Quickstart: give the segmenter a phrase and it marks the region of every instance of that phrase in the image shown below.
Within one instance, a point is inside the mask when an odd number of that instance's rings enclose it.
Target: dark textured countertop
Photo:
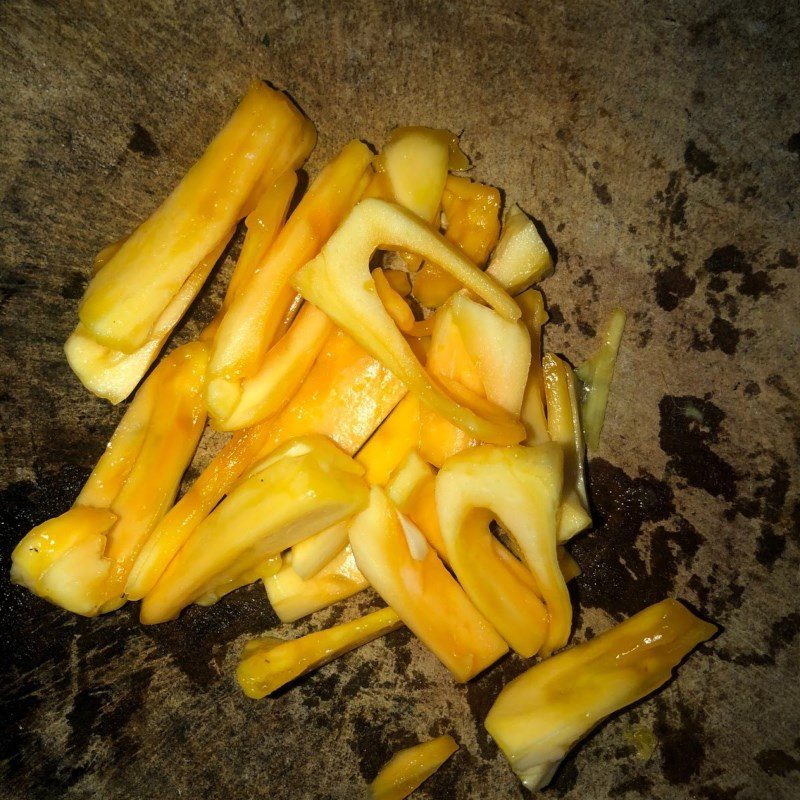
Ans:
[[[231,674],[243,641],[275,623],[261,588],[241,589],[211,610],[192,609],[177,622],[144,629],[131,608],[91,621],[49,607],[6,581],[11,547],[31,526],[67,509],[123,411],[88,395],[68,369],[62,352],[94,254],[149,213],[201,151],[255,75],[291,91],[319,128],[320,142],[308,169],[314,171],[351,136],[377,143],[398,122],[459,130],[479,178],[491,181],[543,222],[558,251],[557,273],[543,284],[552,316],[547,345],[578,361],[589,351],[591,335],[611,307],[622,304],[630,315],[601,450],[590,466],[597,527],[571,547],[585,573],[576,583],[577,641],[667,595],[683,598],[723,627],[723,634],[692,656],[665,690],[604,725],[566,763],[546,797],[744,800],[797,797],[800,778],[800,605],[798,601],[798,393],[800,113],[798,6],[779,2],[409,2],[63,2],[5,2],[0,9],[0,215],[0,388],[2,399],[0,638],[4,674],[0,696],[1,796],[12,798],[354,798],[392,751],[428,734],[453,733],[462,748],[418,793],[419,798],[509,798],[524,794],[483,730],[482,719],[501,685],[524,667],[514,656],[466,687],[458,687],[410,633],[400,631],[341,659],[267,701],[250,702],[236,688]],[[218,274],[175,339],[187,340],[212,313],[225,280]],[[310,630],[378,604],[367,594],[280,633]],[[634,744],[655,736],[650,757]]]

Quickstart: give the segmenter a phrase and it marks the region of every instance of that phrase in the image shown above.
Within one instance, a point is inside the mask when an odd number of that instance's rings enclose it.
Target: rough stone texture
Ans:
[[[8,554],[29,527],[67,509],[123,411],[89,396],[70,373],[60,347],[71,329],[93,254],[144,217],[194,160],[255,75],[289,89],[320,128],[320,143],[308,168],[312,173],[351,136],[377,143],[395,123],[429,124],[459,130],[478,177],[491,181],[543,222],[559,254],[556,274],[544,284],[551,312],[547,346],[580,361],[605,313],[619,303],[631,314],[601,450],[590,466],[597,527],[571,548],[584,570],[575,590],[578,641],[667,594],[684,598],[724,628],[722,635],[690,658],[667,688],[601,727],[567,762],[546,797],[738,800],[797,797],[800,777],[798,546],[798,360],[800,125],[800,28],[796,4],[776,2],[459,2],[213,2],[5,2],[0,10],[0,162],[1,214],[2,565],[0,635],[3,658],[0,796],[17,798],[356,797],[392,750],[424,736],[452,732],[463,747],[416,797],[507,798],[524,794],[480,725],[500,686],[524,666],[513,656],[468,687],[458,687],[406,631],[371,644],[259,704],[242,697],[231,673],[245,638],[268,629],[275,620],[259,588],[241,590],[211,610],[193,609],[175,623],[143,629],[133,607],[94,621],[59,612],[7,583]],[[187,340],[212,313],[224,282],[220,274],[174,339]],[[367,594],[290,630],[306,631],[377,604]],[[643,729],[656,735],[656,749],[645,760],[632,744]]]

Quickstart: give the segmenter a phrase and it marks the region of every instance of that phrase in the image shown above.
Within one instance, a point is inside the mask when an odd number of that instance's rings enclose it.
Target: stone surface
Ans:
[[[748,800],[797,797],[800,777],[800,606],[798,602],[798,370],[800,126],[800,27],[796,4],[775,2],[687,2],[683,3],[365,2],[11,2],[0,7],[0,177],[2,226],[0,290],[2,426],[2,556],[0,640],[3,656],[0,796],[12,798],[109,798],[196,797],[353,798],[393,751],[421,737],[451,732],[462,748],[414,797],[507,798],[524,794],[483,730],[481,720],[501,685],[524,666],[513,656],[467,687],[459,687],[408,632],[399,632],[349,655],[262,703],[243,698],[231,674],[244,640],[276,621],[258,587],[241,590],[211,610],[193,609],[175,623],[143,629],[133,607],[97,620],[83,620],[48,606],[6,582],[10,550],[31,526],[67,509],[123,411],[89,396],[70,373],[62,353],[94,254],[149,213],[201,151],[255,75],[288,89],[320,128],[320,143],[308,167],[312,174],[351,136],[378,143],[396,123],[426,124],[459,130],[478,177],[493,182],[543,223],[558,253],[557,273],[544,284],[552,319],[547,346],[580,362],[606,312],[620,304],[631,314],[601,450],[590,464],[597,527],[571,548],[584,571],[576,586],[578,641],[666,595],[682,597],[723,627],[722,635],[691,657],[666,689],[602,726],[564,765],[547,797]],[[312,630],[378,604],[366,594],[279,633]],[[226,264],[174,339],[194,336],[221,295]],[[633,744],[656,736],[648,759]]]

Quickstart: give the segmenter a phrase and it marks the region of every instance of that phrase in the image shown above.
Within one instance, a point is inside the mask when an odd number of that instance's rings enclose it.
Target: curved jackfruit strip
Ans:
[[[544,656],[565,645],[570,635],[572,612],[568,591],[558,563],[556,533],[562,484],[563,454],[559,445],[548,443],[531,448],[519,446],[506,448],[478,446],[453,457],[445,463],[436,478],[436,503],[441,531],[451,567],[470,598],[514,649],[527,657],[538,651]],[[488,524],[492,516],[496,517],[516,543],[547,607],[545,616],[535,592],[521,582],[508,563],[501,561]],[[476,511],[486,510],[492,515],[475,515]]]
[[[64,350],[69,365],[85,387],[95,395],[117,404],[129,396],[134,390],[158,355],[176,326],[196,297],[211,271],[227,246],[235,229],[231,229],[225,233],[220,243],[202,260],[178,291],[153,326],[146,342],[130,354],[112,349],[96,341],[83,324],[79,323],[65,343]]]
[[[415,526],[399,514],[380,488],[372,487],[369,504],[353,521],[350,528],[350,540],[357,565],[368,581],[408,626],[450,671],[459,682],[465,682],[479,673],[507,652],[506,644],[478,611]]]
[[[383,767],[370,787],[370,797],[374,800],[402,800],[407,797],[436,771],[446,760],[458,750],[458,745],[450,735],[444,735],[405,749],[393,755],[389,762]]]
[[[319,255],[295,273],[294,284],[304,297],[326,313],[334,323],[352,336],[398,377],[424,402],[451,421],[483,440],[504,444],[517,442],[525,435],[522,424],[502,409],[485,406],[480,414],[454,400],[424,369],[377,296],[369,270],[369,258],[379,246],[409,250],[439,263],[508,319],[515,320],[520,316],[517,305],[489,279],[434,232],[401,208],[378,200],[368,199],[360,202],[326,244]]]
[[[264,360],[275,341],[276,331],[294,295],[288,283],[296,270],[316,255],[360,196],[368,179],[372,154],[362,142],[352,141],[329,163],[312,184],[245,285],[237,292],[219,325],[212,348],[206,397],[210,415],[217,426],[225,428],[241,401],[249,379],[256,379],[248,389],[254,396],[273,385],[260,373],[264,366]],[[265,418],[253,396],[246,403],[251,412],[236,419],[238,426],[253,424]],[[315,339],[317,353],[323,341]],[[280,374],[275,372],[274,379],[280,379]]]
[[[547,353],[542,361],[547,410],[547,425],[550,439],[562,447],[564,454],[564,474],[563,495],[560,513],[558,539],[563,543],[591,525],[585,479],[585,453],[576,388],[572,369],[561,359],[551,353]]]
[[[282,622],[292,622],[354,595],[368,587],[369,583],[357,567],[351,548],[348,544],[333,557],[319,572],[307,579],[303,579],[294,569],[292,553],[287,557],[283,566],[276,574],[264,579],[264,583],[268,598],[273,609]]]
[[[292,438],[316,434],[327,436],[349,455],[358,450],[404,395],[406,390],[397,379],[342,332],[334,331],[328,338],[305,381],[287,406],[274,418],[235,433],[158,525],[142,550],[129,579],[125,592],[130,599],[140,599],[148,593],[191,534],[231,489],[240,476],[259,459]]]
[[[493,276],[512,294],[517,294],[551,273],[553,269],[552,258],[534,223],[516,204],[507,214],[502,234],[487,269],[487,273]]]
[[[301,540],[354,514],[367,503],[368,489],[362,477],[363,469],[322,435],[291,440],[254,467],[233,489],[223,502],[197,527],[144,599],[141,608],[142,623],[151,624],[175,618],[184,607],[225,581],[260,563],[266,556],[279,553]]]
[[[282,640],[272,637],[253,640],[246,645],[236,672],[237,681],[245,695],[253,699],[260,699],[274,692],[289,682],[375,639],[401,627],[402,623],[392,609],[385,608],[349,622],[345,623],[292,640]]]
[[[516,299],[522,311],[522,320],[528,331],[530,338],[530,368],[524,393],[520,415],[528,433],[525,444],[532,445],[549,441],[545,408],[544,380],[542,366],[542,328],[549,318],[545,310],[542,295],[534,289],[529,289],[519,295]]]
[[[561,761],[572,747],[606,717],[648,695],[669,680],[675,668],[696,646],[714,635],[717,627],[698,618],[676,600],[667,599],[648,608],[588,642],[575,646],[539,663],[504,687],[488,714],[484,725],[526,787],[533,791],[549,783]]]
[[[285,95],[257,81],[252,83],[246,95],[228,122],[172,193],[147,221],[141,224],[89,283],[79,311],[80,320],[93,339],[111,349],[131,353],[143,346],[150,337],[155,324],[197,266],[252,207],[252,197],[285,172],[297,169],[312,149],[317,137],[313,126]]]
[[[304,580],[308,580],[318,573],[348,545],[349,539],[349,520],[345,520],[325,529],[314,535],[295,544],[291,550],[291,568]]]
[[[499,215],[501,200],[499,191],[495,188],[458,176],[449,175],[442,198],[442,205],[447,224],[444,236],[459,248],[476,266],[483,266],[497,243],[500,230]],[[454,278],[429,261],[421,268],[414,281],[414,296],[423,305],[430,308],[439,308],[460,286]]]
[[[581,384],[581,398],[580,415],[585,439],[589,450],[594,452],[598,447],[616,361],[626,321],[626,313],[620,309],[615,309],[608,318],[599,337],[601,345],[575,372]]]
[[[208,353],[202,344],[192,343],[177,349],[164,359],[142,385],[70,512],[28,534],[15,551],[14,559],[21,558],[20,565],[13,568],[15,579],[59,605],[86,616],[113,610],[123,604],[125,581],[141,547],[173,501],[182,476],[193,455],[205,423],[202,389]],[[30,543],[40,550],[42,533],[50,541],[45,551],[48,562],[30,560]],[[42,569],[40,576],[30,570]]]

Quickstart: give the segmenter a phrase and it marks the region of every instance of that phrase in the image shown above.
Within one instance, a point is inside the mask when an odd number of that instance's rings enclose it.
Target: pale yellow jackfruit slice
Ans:
[[[676,600],[667,599],[648,608],[592,640],[564,651],[536,665],[504,687],[487,716],[485,726],[525,786],[533,791],[549,783],[561,761],[572,747],[607,716],[644,697],[669,680],[675,667],[699,644],[714,635],[717,627],[698,618]]]
[[[487,272],[499,281],[511,294],[517,294],[551,273],[553,268],[552,258],[534,223],[516,204],[507,214],[500,239],[490,261]]]
[[[144,599],[141,608],[141,620],[147,624],[161,622],[175,617],[187,605],[227,580],[262,562],[265,556],[280,553],[297,542],[356,513],[367,502],[368,488],[362,477],[363,469],[328,440],[320,436],[310,436],[289,442],[253,468],[234,488],[222,503],[194,531]]]

